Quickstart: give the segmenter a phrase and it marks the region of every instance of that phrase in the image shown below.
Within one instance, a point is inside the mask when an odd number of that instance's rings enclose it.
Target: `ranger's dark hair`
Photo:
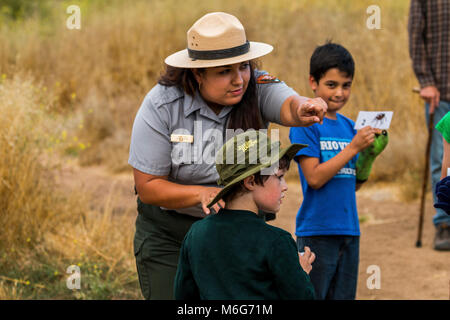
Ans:
[[[236,130],[241,128],[245,131],[249,129],[253,129],[257,130],[265,128],[258,105],[258,100],[256,82],[254,71],[256,64],[254,61],[249,61],[250,67],[250,78],[247,89],[239,103],[234,106],[230,116],[228,128]],[[199,87],[192,70],[188,68],[178,68],[167,65],[165,72],[159,77],[158,84],[166,86],[177,86],[183,90],[187,94],[193,96],[195,95]],[[205,68],[198,68],[197,70],[201,73],[205,72]]]
[[[327,41],[325,44],[316,48],[313,53],[310,60],[310,74],[318,84],[319,81],[325,74],[329,69],[336,68],[342,72],[345,72],[347,76],[353,78],[354,76],[355,66],[353,58],[349,51],[339,44],[333,43],[331,41]]]
[[[243,180],[238,183],[237,183],[224,195],[223,199],[225,203],[232,200],[238,196],[245,193],[249,192],[245,187],[243,181]],[[255,183],[259,185],[263,186],[265,181],[271,176],[269,175],[263,175],[262,176],[260,172],[258,172],[254,174]],[[289,159],[285,154],[279,161],[279,165],[278,169],[282,169],[281,170],[285,169],[286,171],[289,169],[290,163]]]

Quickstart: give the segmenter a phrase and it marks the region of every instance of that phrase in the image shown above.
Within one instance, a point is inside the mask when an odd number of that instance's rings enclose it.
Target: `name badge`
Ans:
[[[170,138],[171,142],[180,142],[193,143],[193,139],[194,139],[193,135],[187,135],[175,134],[171,134]]]

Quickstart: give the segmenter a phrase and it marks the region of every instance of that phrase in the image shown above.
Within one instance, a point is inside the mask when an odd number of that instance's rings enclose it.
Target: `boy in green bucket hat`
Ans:
[[[315,256],[307,247],[303,256],[298,254],[295,242],[289,232],[267,224],[258,215],[259,210],[276,213],[279,209],[287,187],[284,176],[294,155],[306,145],[293,144],[283,150],[278,142],[272,142],[264,132],[249,130],[230,139],[222,146],[216,158],[216,168],[220,177],[218,183],[224,186],[223,190],[207,204],[209,208],[222,199],[226,204],[217,214],[213,214],[193,224],[183,241],[175,281],[174,290],[176,299],[206,299],[210,300],[249,299],[314,299],[314,291],[308,275]]]

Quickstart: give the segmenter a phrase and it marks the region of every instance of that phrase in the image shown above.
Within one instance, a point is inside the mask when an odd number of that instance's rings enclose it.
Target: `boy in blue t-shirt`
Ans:
[[[322,98],[329,106],[322,125],[316,124],[309,127],[294,127],[290,129],[290,139],[292,143],[300,143],[310,145],[297,153],[295,160],[298,164],[304,198],[296,219],[297,246],[300,252],[307,245],[317,255],[310,277],[315,289],[317,299],[355,299],[357,283],[359,256],[359,238],[360,234],[355,192],[362,185],[356,181],[356,162],[358,153],[368,147],[374,142],[375,134],[379,134],[381,130],[367,126],[357,132],[354,128],[354,121],[338,113],[344,106],[350,95],[354,71],[354,62],[350,53],[339,44],[327,43],[316,48],[311,58],[309,83],[316,96]]]

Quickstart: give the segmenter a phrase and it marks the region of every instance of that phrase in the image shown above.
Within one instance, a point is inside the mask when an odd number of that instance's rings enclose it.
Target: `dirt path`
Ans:
[[[396,189],[391,186],[378,186],[370,188],[362,188],[357,194],[358,209],[361,220],[361,234],[359,277],[357,299],[450,299],[450,252],[438,252],[432,249],[432,243],[434,235],[434,227],[432,223],[433,210],[431,200],[427,201],[422,242],[422,248],[415,247],[419,209],[419,202],[405,203],[395,197]],[[133,190],[133,178],[131,172],[118,175],[113,175],[107,172],[101,167],[69,167],[61,170],[60,182],[69,187],[82,187],[85,192],[93,195],[98,201],[92,206],[100,206],[109,193],[113,192],[116,205],[113,212],[136,216],[135,196]],[[290,182],[288,192],[277,218],[271,224],[278,226],[294,234],[296,212],[301,202],[301,188],[299,184]],[[368,266],[378,266],[381,274],[381,289],[369,289],[366,283],[372,272],[367,272]],[[134,219],[130,219],[130,228],[134,228]]]
[[[426,204],[422,242],[422,248],[415,248],[419,211],[419,202],[409,203],[402,202],[395,197],[395,188],[391,186],[363,188],[357,193],[357,202],[360,219],[362,218],[360,226],[361,232],[359,276],[357,294],[357,299],[450,299],[450,252],[439,252],[432,249],[434,233],[434,227],[432,223],[433,209],[431,199]],[[300,184],[290,183],[286,199],[277,218],[272,224],[294,233],[295,216],[302,197]],[[380,289],[368,289],[367,281],[375,272],[368,270],[369,266],[379,266],[381,278]],[[373,280],[368,282],[373,285]]]

